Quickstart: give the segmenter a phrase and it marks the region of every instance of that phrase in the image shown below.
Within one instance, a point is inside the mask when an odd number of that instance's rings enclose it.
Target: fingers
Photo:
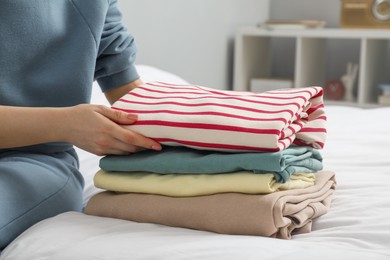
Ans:
[[[110,153],[113,154],[127,154],[132,152],[136,152],[143,149],[152,149],[158,151],[162,149],[161,145],[157,142],[153,140],[135,132],[118,125],[127,125],[135,123],[138,118],[137,115],[123,112],[123,111],[112,109],[104,106],[98,107],[97,112],[109,119],[115,122],[116,124],[110,133],[116,141],[111,144]]]
[[[128,113],[118,110],[113,109],[108,107],[102,106],[98,108],[98,112],[102,114],[102,115],[119,124],[123,124],[123,125],[135,123],[138,118],[139,117],[135,114]]]
[[[117,140],[119,139],[112,138],[108,143],[110,144],[104,148],[105,149],[100,152],[103,154],[123,155],[127,155],[133,153],[138,152],[142,150],[145,150],[145,148],[150,149],[152,148],[151,147],[142,147],[142,145],[137,145],[123,142],[122,140]],[[132,138],[135,138],[137,141],[140,137],[148,140],[152,140],[147,138],[146,138],[141,135],[138,136],[138,134],[134,133],[136,135]],[[161,150],[161,147],[157,142],[158,147],[159,148],[155,147],[151,149],[158,150]],[[147,146],[150,144],[147,144],[143,146]]]
[[[147,149],[151,149],[156,150],[158,151],[162,149],[161,145],[157,142],[152,139],[145,137],[144,136],[125,128],[121,127],[121,131],[118,131],[116,136],[115,137],[122,142],[128,144],[140,147]]]
[[[102,155],[106,155],[108,154],[115,155],[128,155],[145,149],[132,145],[126,145],[122,142],[118,142],[117,145],[114,145],[108,149],[103,152]],[[114,147],[118,147],[116,148],[112,148]]]

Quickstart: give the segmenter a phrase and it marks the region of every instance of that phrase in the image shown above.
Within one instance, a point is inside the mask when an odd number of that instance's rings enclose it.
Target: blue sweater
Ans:
[[[70,106],[83,103],[90,103],[92,81],[97,80],[103,91],[114,88],[139,78],[134,65],[136,49],[134,43],[134,38],[128,33],[121,20],[122,16],[118,9],[116,0],[0,0],[0,105],[43,107],[57,107]]]
[[[95,78],[103,90],[113,88],[138,78],[134,65],[135,51],[134,41],[121,22],[121,15],[117,7],[117,1],[112,0],[0,0],[0,105],[29,106],[67,106],[89,102],[92,83]]]

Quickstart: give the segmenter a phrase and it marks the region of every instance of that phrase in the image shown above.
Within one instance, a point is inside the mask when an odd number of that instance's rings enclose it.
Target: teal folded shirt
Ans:
[[[283,151],[272,153],[229,153],[210,151],[204,151],[183,147],[164,147],[162,151],[147,150],[129,155],[123,156],[111,155],[103,157],[100,161],[100,168],[106,171],[139,172],[150,172],[162,174],[213,174],[234,172],[241,171],[252,171],[255,173],[273,173],[277,182],[287,182],[292,174],[299,172],[310,173],[322,170],[323,166],[322,161],[322,157],[319,151],[308,147],[291,147]]]

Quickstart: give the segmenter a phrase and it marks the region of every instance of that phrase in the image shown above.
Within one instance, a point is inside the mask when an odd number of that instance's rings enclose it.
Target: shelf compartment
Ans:
[[[377,86],[382,83],[390,83],[390,59],[389,55],[390,35],[387,30],[375,29],[342,29],[338,28],[283,30],[270,30],[253,27],[244,27],[236,35],[233,90],[248,91],[251,78],[264,78],[281,77],[275,74],[275,64],[272,68],[272,62],[275,57],[272,48],[272,40],[286,38],[295,43],[295,48],[293,75],[287,75],[294,80],[294,87],[302,87],[314,85],[323,86],[327,80],[339,78],[345,74],[348,62],[357,62],[359,66],[355,93],[357,100],[351,103],[358,106],[377,105],[380,92]],[[340,48],[352,51],[352,57],[348,55],[348,60],[341,60],[336,56],[333,61],[328,48],[335,42],[341,42]],[[337,75],[328,76],[329,62],[337,63]],[[331,67],[333,75],[336,68]],[[277,54],[279,59],[284,58]],[[290,55],[286,59],[292,59]]]

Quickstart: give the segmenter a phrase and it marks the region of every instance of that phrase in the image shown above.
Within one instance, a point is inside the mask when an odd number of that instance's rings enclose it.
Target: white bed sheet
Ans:
[[[337,183],[336,196],[328,213],[314,221],[311,233],[292,236],[292,240],[284,240],[272,238],[249,236],[233,236],[193,230],[83,215],[82,213],[68,212],[38,223],[20,236],[2,254],[0,259],[108,259],[112,260],[129,259],[278,259],[286,258],[291,259],[390,259],[390,108],[365,109],[339,106],[327,106],[328,124],[328,139],[323,153],[325,169],[336,171]],[[85,202],[98,191],[93,185],[92,179],[98,168],[99,157],[80,151],[81,168],[86,178]],[[139,70],[145,81],[158,80],[175,83],[186,82],[175,75],[147,66],[140,66]],[[100,93],[96,92],[93,101],[100,102]]]

